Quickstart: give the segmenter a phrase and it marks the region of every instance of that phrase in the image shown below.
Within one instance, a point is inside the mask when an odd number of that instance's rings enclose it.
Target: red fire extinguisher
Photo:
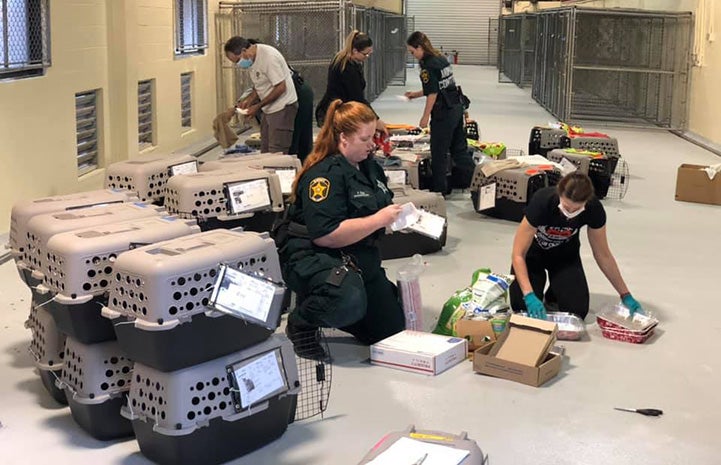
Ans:
[[[453,60],[453,64],[458,64],[459,55],[458,51],[454,50],[452,50]]]

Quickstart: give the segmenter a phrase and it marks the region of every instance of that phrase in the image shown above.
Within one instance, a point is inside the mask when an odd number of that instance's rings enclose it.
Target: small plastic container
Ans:
[[[409,261],[398,270],[397,275],[397,285],[398,287],[406,322],[406,330],[423,331],[422,307],[421,290],[419,278],[425,267],[421,254],[415,254]]]
[[[546,320],[554,322],[558,325],[557,338],[559,340],[566,340],[573,341],[580,340],[585,333],[585,325],[582,319],[575,314],[564,312],[547,312]],[[528,313],[524,312],[523,311],[522,316],[528,316]]]
[[[609,339],[638,344],[643,343],[653,335],[655,329],[658,324],[658,320],[652,316],[636,313],[631,317],[628,309],[620,304],[608,308],[597,316],[597,323],[601,331],[603,336]]]

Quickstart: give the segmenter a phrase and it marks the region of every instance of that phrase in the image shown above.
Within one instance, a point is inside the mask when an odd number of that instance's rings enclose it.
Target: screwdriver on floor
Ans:
[[[615,408],[615,410],[623,411],[628,412],[638,413],[645,416],[653,416],[655,417],[663,415],[663,411],[658,409],[645,408],[641,409],[619,408]]]

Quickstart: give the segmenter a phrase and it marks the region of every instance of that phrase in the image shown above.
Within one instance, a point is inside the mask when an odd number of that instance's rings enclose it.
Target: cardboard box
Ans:
[[[470,320],[462,319],[455,322],[454,330],[458,337],[466,339],[468,342],[468,351],[473,352],[479,348],[486,345],[490,342],[496,341],[496,336],[490,321],[478,320]],[[486,336],[491,341],[485,340]]]
[[[436,375],[461,362],[466,359],[467,347],[467,341],[463,338],[444,336],[422,332],[406,330],[380,341],[370,347],[370,359],[372,364],[429,375]]]
[[[716,175],[712,181],[703,169],[707,166],[688,164],[682,164],[678,169],[676,186],[675,199],[678,201],[685,201],[716,205],[721,205],[721,174]]]
[[[550,353],[556,340],[557,327],[555,323],[524,317],[512,314],[506,331],[502,333],[496,342],[477,349],[474,353],[473,367],[476,372],[506,379],[537,387],[543,384],[557,375],[560,371],[562,357],[558,354]]]

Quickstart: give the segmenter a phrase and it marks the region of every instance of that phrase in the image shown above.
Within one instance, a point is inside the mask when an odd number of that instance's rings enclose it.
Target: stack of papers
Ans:
[[[415,464],[430,465],[458,465],[470,454],[469,451],[425,442],[412,439],[406,437],[402,437],[367,465],[411,465]]]
[[[443,233],[444,227],[447,221],[444,217],[422,210],[417,209],[412,202],[402,205],[401,215],[391,224],[392,231],[397,231],[405,229],[409,229],[435,239],[439,239]]]

